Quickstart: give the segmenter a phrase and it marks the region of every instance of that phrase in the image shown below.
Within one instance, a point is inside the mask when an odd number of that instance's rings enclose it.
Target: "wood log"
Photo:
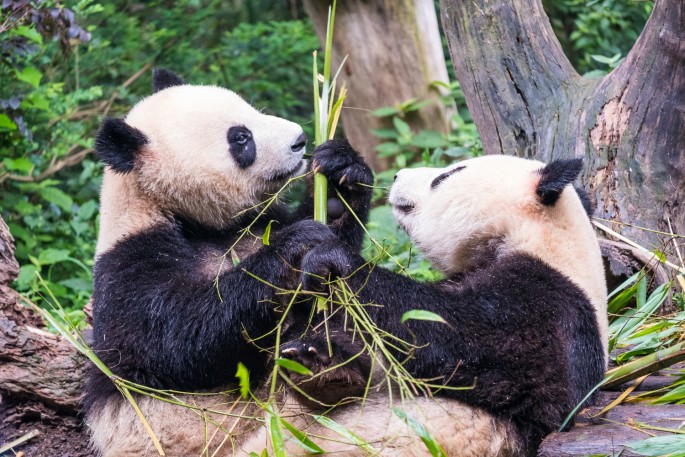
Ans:
[[[92,455],[88,442],[88,437],[77,414],[85,372],[86,360],[66,340],[44,330],[42,320],[29,307],[25,306],[10,285],[18,275],[19,267],[14,257],[14,242],[4,221],[0,217],[0,447],[33,431],[38,435],[15,448],[32,456],[54,456],[86,457]]]

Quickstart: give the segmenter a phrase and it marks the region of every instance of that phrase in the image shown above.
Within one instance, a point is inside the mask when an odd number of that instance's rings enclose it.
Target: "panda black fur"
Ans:
[[[352,250],[333,239],[316,247],[303,257],[304,283],[307,288],[321,291],[320,277],[345,276],[361,303],[380,305],[365,308],[378,327],[420,347],[404,365],[417,379],[441,379],[445,385],[460,387],[474,385],[474,389],[439,391],[437,405],[423,405],[430,411],[440,407],[460,411],[454,400],[480,414],[480,423],[454,431],[452,419],[439,418],[431,425],[450,455],[534,455],[543,437],[559,427],[566,417],[602,379],[607,362],[606,345],[607,332],[606,289],[598,244],[586,212],[590,209],[585,195],[577,193],[569,184],[575,180],[583,166],[580,160],[555,161],[546,166],[538,162],[503,156],[491,156],[464,161],[447,169],[410,169],[399,172],[389,197],[398,221],[435,266],[444,271],[448,279],[432,284],[420,283],[378,267],[371,268]],[[360,351],[339,323],[332,323],[334,358],[328,358],[324,335],[310,335],[282,346],[282,353],[312,368],[315,373],[355,356]],[[333,404],[355,388],[366,386],[370,363],[361,356],[320,377],[291,376],[313,397]],[[399,322],[404,312],[418,308],[441,315],[449,324],[421,321]],[[336,410],[334,418],[343,422],[358,407],[344,406]],[[484,420],[482,413],[493,417],[490,434],[476,432]],[[346,387],[338,398],[333,395],[341,381]],[[487,449],[488,440],[500,444]]]
[[[326,226],[307,220],[312,218],[311,178],[304,202],[292,213],[283,204],[274,204],[261,214],[259,205],[290,178],[305,172],[305,138],[301,128],[294,123],[258,112],[233,92],[217,87],[187,85],[170,71],[156,71],[153,78],[155,93],[139,102],[124,119],[105,119],[96,139],[96,152],[106,166],[101,197],[101,223],[94,270],[94,352],[118,377],[153,388],[192,392],[222,390],[234,383],[237,364],[241,362],[250,370],[251,380],[259,385],[271,354],[263,348],[273,347],[273,338],[248,343],[273,329],[281,316],[285,298],[276,289],[293,289],[300,280],[294,269],[311,246],[337,238],[354,250],[359,250],[364,231],[350,214],[343,210]],[[219,428],[229,429],[239,438],[230,437],[233,446],[239,445],[241,427],[255,428],[257,423],[211,413],[217,404],[236,402],[236,395],[178,396],[199,410],[186,409],[140,396],[137,401],[168,455],[199,455],[207,444],[205,433],[213,438]],[[136,414],[108,377],[94,367],[86,386],[85,407],[86,422],[91,426],[94,446],[103,456],[128,456],[157,455],[151,441]],[[346,142],[330,141],[313,152],[313,165],[330,180],[330,196],[340,192],[363,222],[368,216],[373,176],[370,169]],[[268,247],[262,244],[261,235],[270,223],[273,229]],[[254,413],[254,405],[247,405],[238,416]],[[239,264],[234,267],[231,256],[237,256]],[[221,437],[207,447],[214,450]],[[242,229],[250,231],[241,238]]]

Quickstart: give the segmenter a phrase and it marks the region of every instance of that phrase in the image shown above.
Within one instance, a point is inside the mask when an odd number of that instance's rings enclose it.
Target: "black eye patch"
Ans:
[[[434,179],[431,183],[430,188],[434,189],[441,184],[440,183],[449,177],[453,174],[466,168],[465,166],[458,166],[446,172],[441,174]]]
[[[240,168],[247,168],[255,162],[256,158],[256,146],[251,132],[246,126],[235,126],[228,129],[227,136],[229,147],[229,151]]]

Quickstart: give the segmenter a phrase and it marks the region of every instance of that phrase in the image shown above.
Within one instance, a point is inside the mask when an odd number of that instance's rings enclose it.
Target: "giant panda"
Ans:
[[[435,399],[420,398],[402,405],[418,417],[450,455],[466,457],[534,455],[544,436],[560,427],[567,416],[602,379],[607,361],[607,294],[599,245],[588,217],[584,194],[571,186],[583,167],[580,159],[554,161],[549,164],[507,156],[487,156],[464,161],[445,169],[406,169],[398,172],[388,198],[398,222],[433,265],[444,273],[447,279],[433,283],[422,283],[368,264],[353,250],[336,240],[325,241],[303,256],[303,284],[312,291],[325,289],[324,278],[343,277],[378,327],[419,347],[404,365],[414,377],[453,387],[473,387],[461,390],[439,389]],[[325,330],[327,335],[311,333],[283,345],[280,352],[314,371],[314,377],[292,373],[291,378],[309,399],[331,405],[349,395],[359,395],[365,388],[371,365],[369,359],[341,322],[331,321]],[[370,393],[363,408],[350,403],[332,410],[331,417],[372,443],[381,443],[380,455],[429,455],[415,434],[392,412],[388,393]],[[447,324],[416,320],[401,324],[402,313],[416,309],[432,311],[443,317]],[[314,424],[307,429],[313,435],[335,439],[329,430]],[[331,448],[347,455],[364,455],[352,445],[336,445]],[[399,361],[406,355],[396,352]]]
[[[295,289],[299,279],[296,269],[305,253],[316,244],[335,239],[358,251],[364,233],[355,218],[366,221],[371,197],[372,171],[345,141],[326,142],[313,152],[312,166],[329,178],[329,196],[341,195],[357,215],[353,216],[333,197],[328,226],[312,222],[311,172],[305,199],[295,211],[270,199],[289,179],[305,173],[305,135],[297,124],[257,111],[235,93],[219,87],[189,85],[168,70],[158,70],[153,75],[154,93],[138,102],[123,119],[105,119],[97,135],[94,149],[105,166],[100,203],[100,224],[94,269],[93,316],[93,351],[115,376],[145,386],[174,392],[176,400],[193,406],[194,410],[136,394],[137,403],[168,456],[205,455],[221,448],[226,456],[250,430],[262,427],[259,421],[247,420],[260,412],[253,403],[242,402],[236,393],[217,394],[235,385],[238,362],[246,366],[256,387],[265,375],[274,338],[273,331],[290,297],[281,291]],[[94,447],[101,456],[131,456],[158,455],[139,415],[105,374],[94,367],[87,382],[84,408]],[[182,392],[202,392],[206,395],[187,395]]]

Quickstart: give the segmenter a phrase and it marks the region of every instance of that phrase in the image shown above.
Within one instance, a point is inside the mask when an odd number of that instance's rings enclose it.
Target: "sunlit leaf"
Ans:
[[[243,398],[247,398],[249,394],[250,386],[249,375],[249,371],[242,362],[239,362],[237,369],[236,376],[239,380],[240,393]]]
[[[19,80],[27,83],[37,88],[39,85],[42,77],[42,73],[33,66],[29,65],[22,70],[16,70],[16,75]]]
[[[270,238],[271,228],[273,221],[274,220],[270,220],[262,236],[262,243],[267,246],[270,245]]]

